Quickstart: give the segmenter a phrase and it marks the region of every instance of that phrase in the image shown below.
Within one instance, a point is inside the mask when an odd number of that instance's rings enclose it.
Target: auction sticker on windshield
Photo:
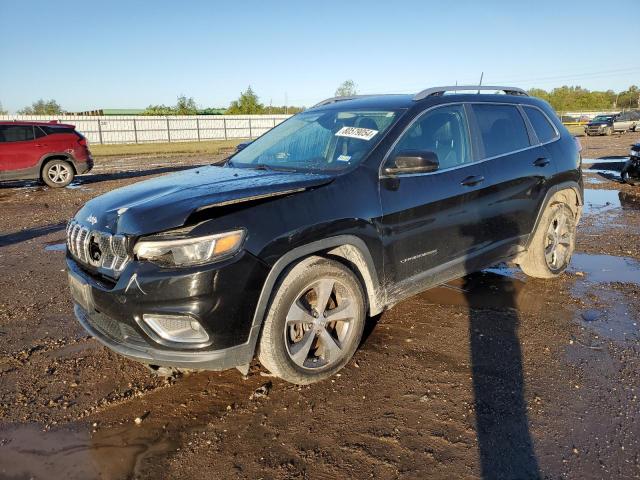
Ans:
[[[371,140],[378,132],[378,130],[369,129],[365,128],[351,127],[342,127],[339,131],[335,133],[335,136],[352,138],[364,140]]]

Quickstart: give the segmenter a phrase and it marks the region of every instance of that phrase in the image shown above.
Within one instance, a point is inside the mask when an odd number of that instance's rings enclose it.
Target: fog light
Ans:
[[[209,341],[209,336],[198,321],[189,316],[177,315],[151,314],[143,314],[143,321],[158,335],[162,338],[171,342],[188,343],[203,343]]]

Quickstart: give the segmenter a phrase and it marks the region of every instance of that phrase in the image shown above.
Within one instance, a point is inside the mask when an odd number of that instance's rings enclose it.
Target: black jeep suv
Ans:
[[[509,259],[530,276],[549,279],[563,272],[571,259],[583,197],[579,148],[548,104],[512,87],[446,87],[428,89],[415,95],[375,95],[329,99],[287,120],[235,153],[224,165],[202,167],[146,181],[107,193],[88,202],[68,224],[68,272],[77,318],[90,333],[115,352],[150,365],[203,369],[238,368],[245,372],[255,355],[272,374],[302,385],[330,377],[350,360],[360,341],[366,316],[376,315],[405,298],[446,281]]]

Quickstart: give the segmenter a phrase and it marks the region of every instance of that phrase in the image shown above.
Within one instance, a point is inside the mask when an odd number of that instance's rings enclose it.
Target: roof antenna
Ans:
[[[483,76],[484,72],[481,72],[481,74],[479,84],[478,86],[480,87],[482,86]],[[480,94],[480,88],[479,88],[477,93]]]

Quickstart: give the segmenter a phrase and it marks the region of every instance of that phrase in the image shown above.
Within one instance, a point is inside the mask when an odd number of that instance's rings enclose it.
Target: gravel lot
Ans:
[[[577,251],[571,271],[554,281],[528,280],[516,269],[500,266],[425,292],[372,319],[360,350],[338,377],[313,386],[297,387],[266,376],[257,363],[245,379],[237,371],[196,373],[168,379],[155,376],[144,367],[111,353],[85,334],[73,317],[64,264],[64,224],[87,199],[118,187],[181,168],[214,162],[209,156],[98,158],[96,170],[63,190],[50,190],[30,182],[0,185],[0,473],[0,478],[118,479],[123,478],[473,478],[640,478],[640,189],[618,183],[614,164],[598,161],[586,171],[586,208],[579,230]],[[626,156],[629,144],[640,139],[640,134],[582,139],[585,158]]]

